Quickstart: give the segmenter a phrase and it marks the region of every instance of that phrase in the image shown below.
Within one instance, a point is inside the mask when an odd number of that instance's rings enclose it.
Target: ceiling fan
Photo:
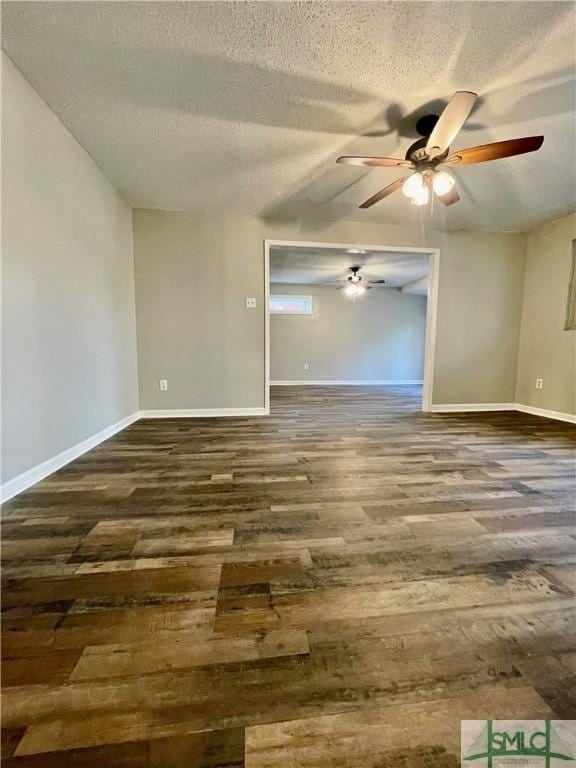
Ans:
[[[345,284],[338,286],[338,289],[344,289],[347,296],[359,296],[364,294],[366,290],[370,290],[373,285],[383,284],[386,282],[384,279],[368,280],[363,279],[359,272],[362,267],[359,266],[348,267],[352,274],[348,276],[342,281]]]
[[[453,176],[444,170],[437,170],[442,166],[452,167],[489,161],[535,151],[542,147],[544,136],[536,136],[507,140],[450,152],[449,146],[461,129],[469,116],[478,97],[474,92],[458,91],[453,96],[440,116],[426,115],[418,120],[416,128],[422,137],[409,147],[404,159],[380,157],[344,156],[337,158],[337,162],[345,165],[396,167],[406,168],[414,172],[396,180],[365,201],[359,208],[368,208],[399,189],[416,205],[425,205],[430,201],[431,189],[445,205],[449,206],[460,200]]]

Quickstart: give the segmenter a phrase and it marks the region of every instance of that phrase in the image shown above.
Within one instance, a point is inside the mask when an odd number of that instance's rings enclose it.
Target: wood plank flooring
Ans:
[[[3,765],[7,768],[90,766],[122,768],[453,768],[459,765],[460,719],[572,717],[576,716],[576,599],[575,434],[568,424],[512,413],[425,415],[419,412],[420,392],[410,387],[274,387],[271,417],[140,421],[3,507]]]

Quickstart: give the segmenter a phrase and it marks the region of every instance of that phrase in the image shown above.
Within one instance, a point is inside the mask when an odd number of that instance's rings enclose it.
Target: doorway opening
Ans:
[[[279,385],[351,385],[401,387],[403,391],[418,395],[423,411],[431,411],[436,330],[439,260],[439,249],[292,241],[265,240],[265,247],[265,373],[265,407],[270,408],[270,388]]]

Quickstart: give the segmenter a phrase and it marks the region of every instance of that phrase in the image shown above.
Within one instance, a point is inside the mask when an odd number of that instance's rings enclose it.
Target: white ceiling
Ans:
[[[394,169],[366,169],[336,166],[334,158],[343,153],[402,155],[413,139],[415,115],[437,110],[457,88],[480,92],[481,102],[452,148],[535,134],[545,134],[544,147],[537,153],[456,170],[463,202],[432,213],[434,227],[522,231],[575,209],[574,42],[575,4],[568,2],[103,2],[3,2],[2,41],[7,53],[132,205],[142,207],[241,212],[280,218],[349,219],[403,223],[417,222],[423,211],[410,207],[400,193],[364,212],[356,206],[398,175]]]
[[[386,279],[385,288],[399,288],[422,278],[428,274],[428,254],[416,252],[395,252],[370,250],[363,253],[352,253],[346,249],[285,246],[276,246],[270,250],[270,279],[272,283],[299,284],[332,284],[340,280],[345,280],[350,274],[349,266],[361,266],[360,273],[364,280],[377,279]]]

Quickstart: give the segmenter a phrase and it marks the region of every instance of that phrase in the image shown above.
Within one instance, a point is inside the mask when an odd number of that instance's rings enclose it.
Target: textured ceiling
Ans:
[[[546,139],[539,153],[456,170],[463,202],[449,209],[437,207],[431,215],[435,227],[521,231],[567,213],[575,208],[574,63],[574,4],[565,2],[93,2],[3,2],[3,47],[35,88],[61,118],[131,204],[138,207],[242,212],[279,218],[344,219],[414,223],[424,214],[397,194],[369,210],[358,211],[357,204],[399,175],[392,169],[366,169],[335,166],[335,158],[342,153],[402,155],[414,137],[415,115],[437,110],[456,89],[475,90],[481,95],[480,103],[452,148],[541,133]]]
[[[361,266],[360,273],[364,279],[386,279],[385,288],[399,288],[423,277],[428,274],[428,255],[421,253],[380,251],[357,252],[353,253],[343,249],[282,246],[270,249],[270,278],[272,283],[301,284],[315,284],[332,283],[350,276],[349,266]]]

